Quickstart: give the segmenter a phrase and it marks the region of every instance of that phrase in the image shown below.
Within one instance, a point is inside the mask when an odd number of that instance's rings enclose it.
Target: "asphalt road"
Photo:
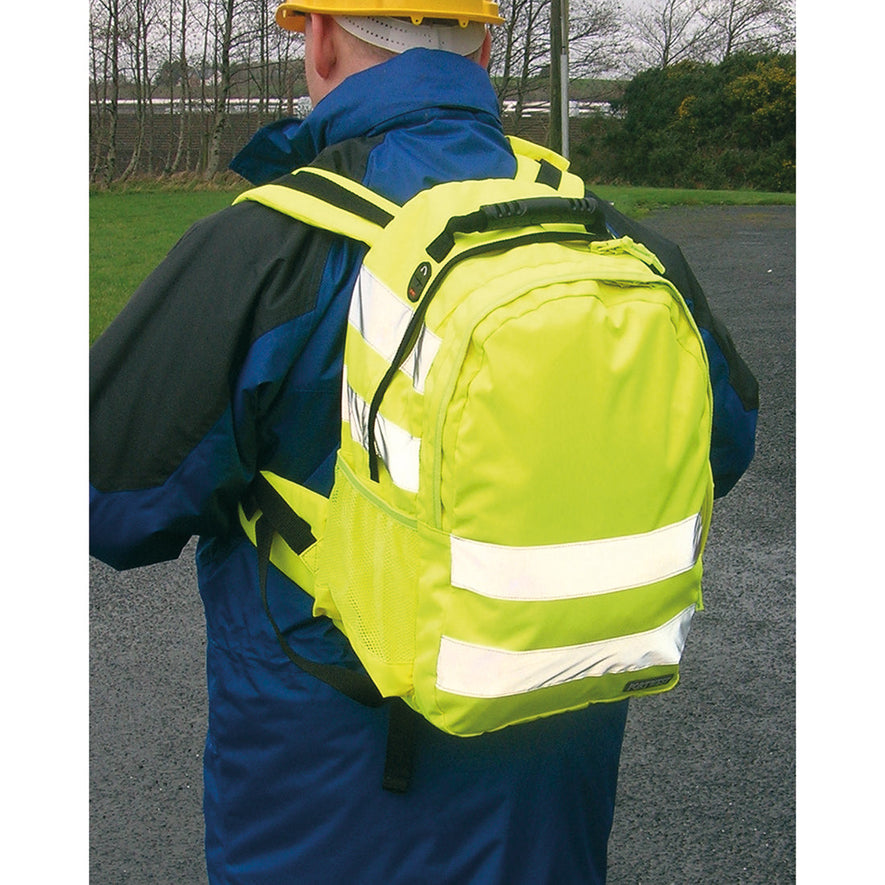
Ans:
[[[791,207],[739,208],[676,208],[655,214],[647,222],[681,244],[715,311],[723,318],[760,383],[762,401],[755,462],[733,492],[716,505],[705,561],[705,612],[695,618],[683,661],[681,685],[667,696],[643,699],[631,705],[624,747],[614,828],[610,845],[609,885],[776,885],[795,881],[795,210]],[[178,561],[119,574],[92,559],[90,563],[90,878],[92,885],[197,884],[206,882],[202,851],[201,760],[206,718],[203,617],[196,586],[191,545]]]

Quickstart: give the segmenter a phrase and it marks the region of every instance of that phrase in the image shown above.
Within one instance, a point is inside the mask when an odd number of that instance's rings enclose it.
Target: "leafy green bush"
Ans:
[[[574,147],[573,166],[586,180],[628,182],[635,185],[665,187],[750,188],[773,191],[795,190],[795,55],[764,55],[738,54],[717,65],[685,62],[640,73],[628,84],[616,118],[608,118],[605,125],[592,119],[584,125]]]

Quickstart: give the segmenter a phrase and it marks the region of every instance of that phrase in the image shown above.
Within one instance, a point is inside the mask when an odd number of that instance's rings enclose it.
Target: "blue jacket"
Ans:
[[[451,737],[420,723],[413,780],[404,796],[381,790],[389,712],[361,706],[299,670],[283,654],[264,613],[257,584],[256,550],[239,529],[235,511],[257,469],[268,469],[328,494],[338,437],[343,338],[350,290],[363,247],[312,229],[249,201],[202,220],[188,231],[93,347],[91,355],[91,552],[118,569],[176,557],[192,535],[199,535],[198,579],[206,614],[209,719],[204,761],[207,866],[212,883],[417,885],[603,882],[626,704],[608,704],[470,739]],[[516,167],[501,128],[494,92],[482,68],[455,55],[414,50],[350,78],[324,99],[304,122],[285,121],[260,132],[232,166],[257,184],[309,162],[345,173],[399,202],[439,180],[510,176]],[[704,326],[714,379],[720,443],[713,467],[723,484],[733,484],[752,457],[755,383],[708,312],[703,294],[672,245],[663,242]],[[359,667],[348,643],[327,619],[312,617],[310,597],[272,567],[268,580],[269,603],[291,646],[305,657]],[[609,209],[609,224],[655,237]]]

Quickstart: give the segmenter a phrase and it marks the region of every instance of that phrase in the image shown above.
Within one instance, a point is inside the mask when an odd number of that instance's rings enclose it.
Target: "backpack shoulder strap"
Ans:
[[[238,196],[234,202],[254,201],[313,226],[331,231],[372,246],[381,232],[389,223],[401,207],[362,184],[332,171],[306,165],[271,183],[251,189]],[[514,136],[507,136],[517,161],[516,179],[534,181],[546,184],[563,196],[584,197],[585,185],[580,177],[568,171],[569,161],[549,149]]]
[[[277,181],[249,190],[238,196],[234,202],[252,201],[260,203],[310,225],[324,229],[364,243],[371,246],[384,228],[393,218],[400,207],[364,185],[331,171],[308,166],[300,168]]]
[[[400,793],[408,790],[412,774],[417,714],[399,698],[384,698],[367,674],[341,665],[316,661],[298,654],[291,646],[272,614],[267,593],[268,570],[272,561],[280,565],[277,555],[289,560],[283,572],[297,578],[302,587],[313,595],[316,559],[308,554],[316,551],[316,542],[324,527],[328,498],[269,473],[261,472],[254,487],[255,502],[263,509],[248,515],[241,504],[239,511],[241,524],[257,549],[259,591],[265,612],[280,646],[290,661],[304,671],[362,705],[374,708],[386,703],[389,707],[388,737],[382,785],[385,790]],[[292,509],[293,502],[307,514],[305,519]],[[300,564],[293,574],[293,562]]]

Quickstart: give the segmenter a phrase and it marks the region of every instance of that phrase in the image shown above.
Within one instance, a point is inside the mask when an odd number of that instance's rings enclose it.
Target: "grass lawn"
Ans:
[[[749,191],[740,191],[638,187],[628,187],[601,185],[595,186],[590,184],[590,189],[599,196],[613,203],[619,211],[634,218],[640,218],[652,210],[678,205],[706,206],[713,205],[782,205],[795,203],[795,194]]]
[[[236,195],[248,186],[244,183],[241,188],[218,190],[179,190],[149,186],[137,188],[94,192],[90,196],[89,265],[90,345],[118,312],[138,286],[194,221],[230,205]],[[688,190],[594,186],[593,190],[601,197],[614,203],[621,212],[638,218],[652,209],[673,205],[755,205],[795,203],[795,195],[752,192]]]
[[[230,205],[240,189],[231,191],[209,191],[136,190],[96,192],[89,196],[89,263],[90,345],[116,315],[139,285],[194,221]]]

